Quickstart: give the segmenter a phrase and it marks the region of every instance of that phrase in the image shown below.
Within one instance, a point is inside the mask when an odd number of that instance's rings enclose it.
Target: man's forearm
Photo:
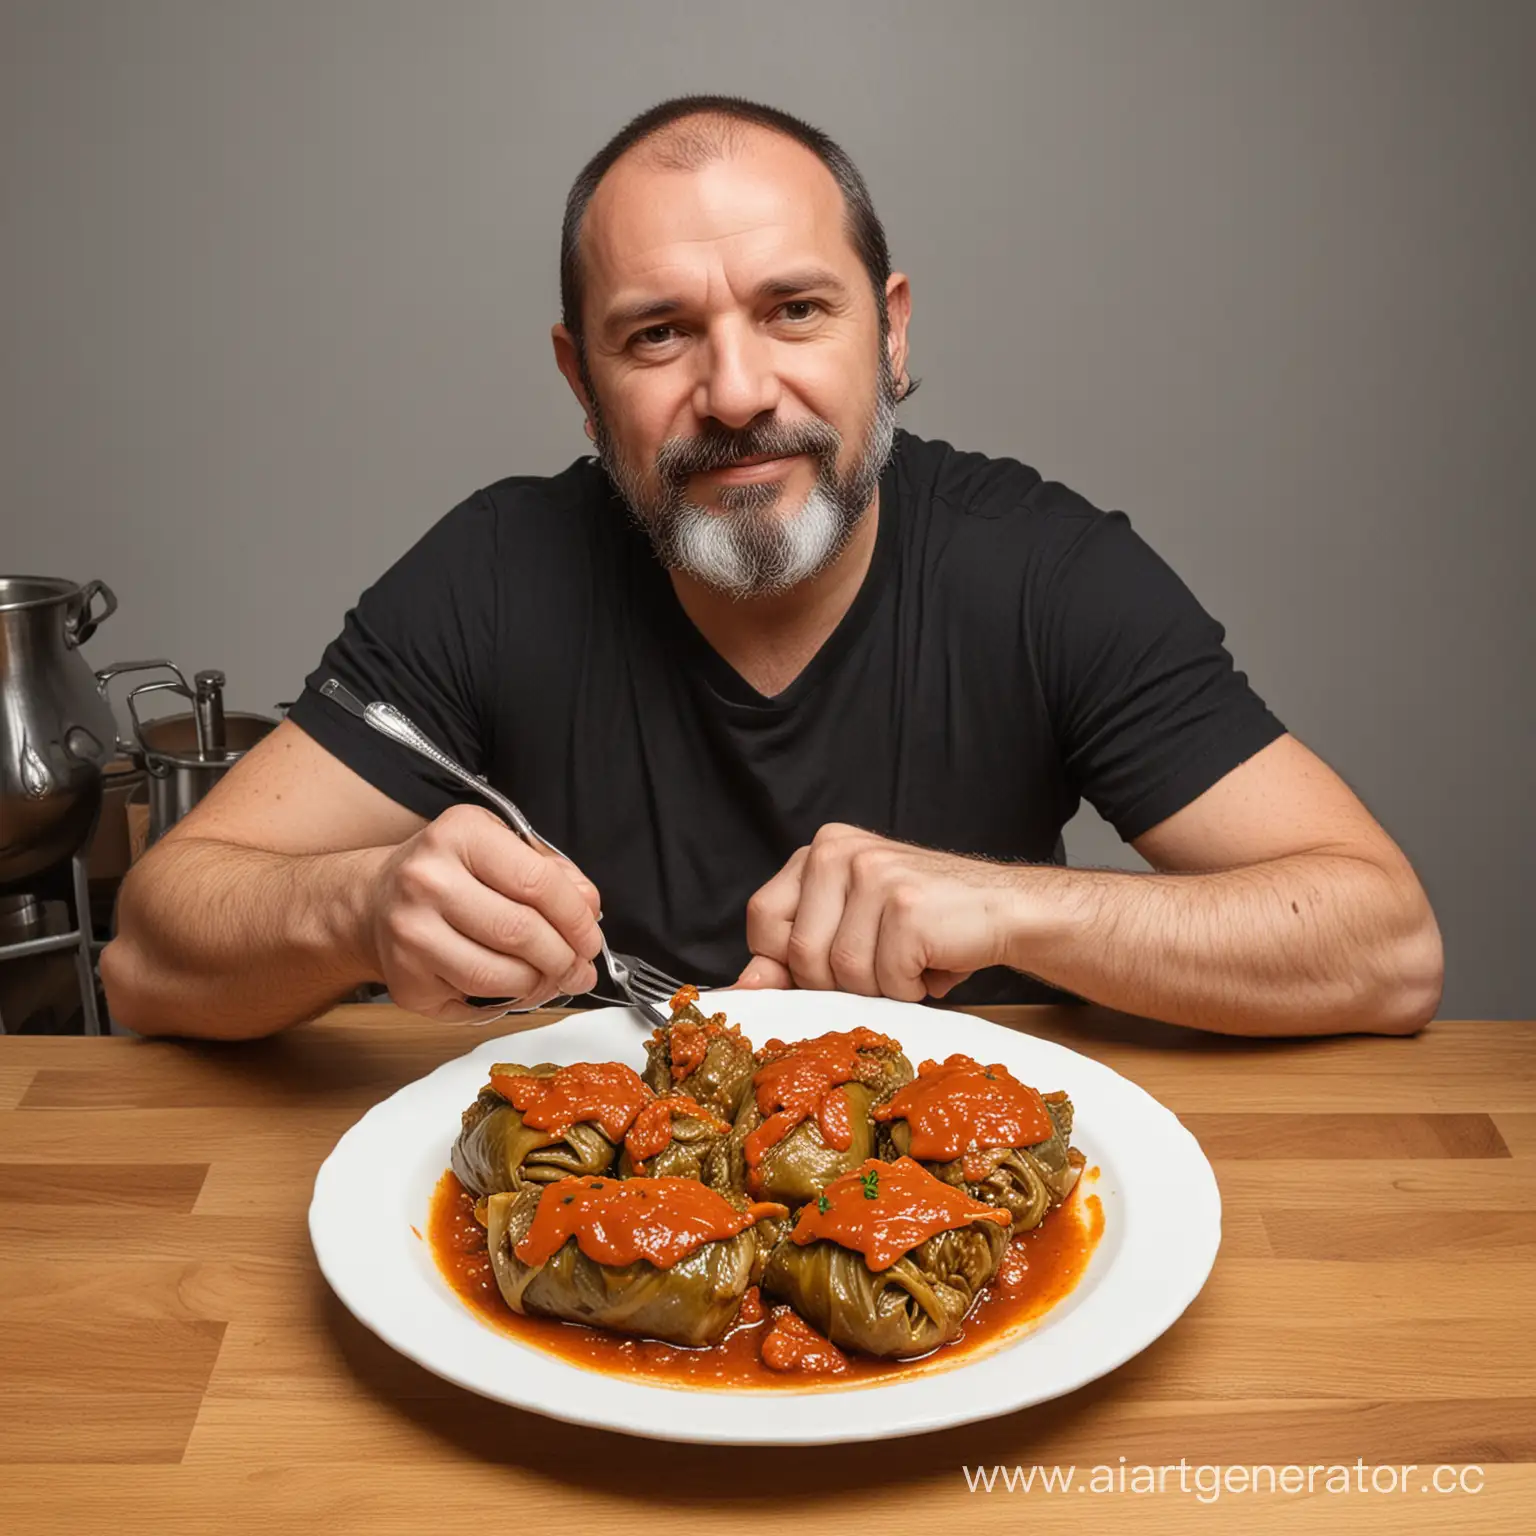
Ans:
[[[1308,852],[1237,870],[1192,874],[1145,874],[1035,867],[1020,872],[1018,912],[1010,927],[1007,964],[1104,1005],[1140,1015],[1232,1034],[1316,1034],[1347,1030],[1410,1032],[1428,1021],[1439,1001],[1442,967],[1440,938],[1432,913],[1410,872],[1400,876],[1355,856]]]
[[[130,872],[119,899],[117,937],[102,953],[101,974],[113,1018],[137,1033],[243,1038],[266,1034],[313,1015],[372,977],[366,942],[365,895],[384,850],[291,856],[187,837],[158,847]]]

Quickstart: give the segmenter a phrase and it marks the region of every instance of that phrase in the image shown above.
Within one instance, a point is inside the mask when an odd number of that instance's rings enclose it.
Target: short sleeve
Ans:
[[[1166,563],[1135,533],[1124,513],[1089,510],[1089,516],[1063,519],[1075,536],[1041,579],[1030,622],[1043,690],[1069,784],[1130,842],[1185,806],[1284,732],[1225,648],[1225,633]]]
[[[468,499],[442,519],[364,593],[346,615],[341,633],[328,645],[288,716],[319,744],[394,801],[429,819],[472,795],[420,757],[383,736],[318,691],[333,676],[363,702],[382,701],[395,705],[448,753],[473,772],[481,773],[492,756],[483,676],[493,663],[497,625],[496,513],[483,491]]]

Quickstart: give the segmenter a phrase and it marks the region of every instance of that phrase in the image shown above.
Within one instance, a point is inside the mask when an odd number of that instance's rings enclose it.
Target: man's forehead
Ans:
[[[656,283],[675,283],[723,261],[754,267],[784,261],[796,266],[819,265],[851,277],[860,267],[849,241],[842,193],[828,168],[809,150],[779,134],[753,133],[736,148],[693,169],[679,170],[654,162],[641,147],[619,159],[600,184],[583,220],[582,249],[591,319],[601,319],[611,300],[638,297]]]

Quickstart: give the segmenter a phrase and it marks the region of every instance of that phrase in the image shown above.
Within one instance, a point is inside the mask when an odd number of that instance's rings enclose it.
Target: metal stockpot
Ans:
[[[148,840],[152,844],[206,796],[232,765],[279,723],[268,716],[224,711],[222,693],[226,679],[222,672],[210,670],[197,673],[190,687],[180,669],[167,660],[120,663],[97,674],[103,692],[111,678],[124,672],[160,669],[174,674],[175,681],[163,680],[142,684],[128,691],[127,703],[135,739],[125,746],[146,771],[150,814]],[[144,721],[139,714],[138,699],[157,692],[173,692],[193,703],[193,712]]]
[[[0,576],[0,889],[23,889],[28,881],[69,859],[86,841],[100,806],[103,764],[113,755],[117,730],[109,707],[99,693],[79,648],[118,606],[113,592],[99,580],[81,585],[66,579],[30,576]]]
[[[198,751],[195,715],[179,714],[146,722],[139,728],[146,770],[150,812],[149,841],[153,843],[206,796],[239,757],[277,726],[275,720],[255,714],[229,712],[224,716],[227,735],[224,750],[204,757]]]

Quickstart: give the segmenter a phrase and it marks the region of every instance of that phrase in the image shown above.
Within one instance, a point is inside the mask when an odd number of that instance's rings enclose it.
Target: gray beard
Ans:
[[[786,514],[775,510],[784,493],[782,484],[762,484],[722,488],[719,512],[687,501],[677,503],[648,528],[658,556],[667,568],[683,571],[721,593],[740,599],[758,597],[785,591],[827,570],[846,546],[869,500],[856,508],[837,498],[819,476],[799,510]],[[744,491],[763,493],[744,501],[733,493]]]
[[[666,474],[667,447],[661,453],[663,493],[648,498],[639,480],[620,461],[600,416],[594,408],[594,435],[599,459],[635,521],[646,531],[663,566],[685,573],[726,596],[745,599],[779,594],[826,571],[841,554],[870,504],[894,445],[897,397],[883,345],[876,409],[858,460],[845,476],[835,469],[841,438],[826,422],[801,424],[799,428],[748,434],[738,458],[776,451],[814,453],[818,466],[817,478],[800,509],[788,513],[778,510],[785,490],[782,481],[722,486],[717,510],[685,500],[681,483]]]

